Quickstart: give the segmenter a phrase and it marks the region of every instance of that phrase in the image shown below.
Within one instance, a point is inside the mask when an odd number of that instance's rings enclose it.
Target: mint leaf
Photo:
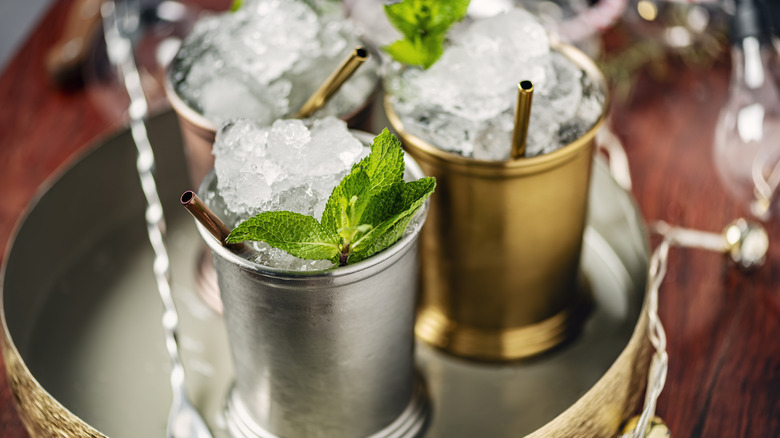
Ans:
[[[452,24],[461,20],[466,16],[470,0],[432,0],[433,7],[432,10],[432,19],[429,25],[429,32],[435,34],[445,34]]]
[[[363,216],[367,207],[385,198],[378,195],[394,185],[402,182],[404,169],[403,154],[400,141],[385,128],[381,134],[374,138],[369,155],[354,166],[350,174],[345,177],[333,191],[326,205],[323,215],[322,222],[325,227],[337,230],[345,228],[354,228],[361,224],[375,225],[376,219],[365,220]],[[373,205],[371,209],[371,217],[376,216],[377,206]],[[350,201],[353,197],[357,198],[351,207]]]
[[[284,250],[297,257],[308,259],[325,259],[337,261],[340,249],[338,236],[331,230],[324,227],[313,217],[297,213],[285,211],[270,211],[261,213],[239,224],[229,235],[226,239],[227,243],[238,243],[246,240],[263,241],[274,247]]]
[[[470,0],[404,0],[397,3],[385,6],[385,12],[390,22],[405,38],[383,48],[389,54],[399,62],[409,65],[420,66],[427,69],[436,62],[442,54],[446,33],[453,24],[465,17]]]
[[[399,40],[388,46],[382,48],[397,61],[404,64],[428,68],[434,64],[440,57],[443,52],[443,48],[444,36],[432,36],[434,37],[424,38],[416,37],[412,40]]]
[[[371,181],[367,172],[361,168],[355,166],[351,172],[346,176],[342,180],[333,190],[326,204],[322,219],[322,223],[325,228],[333,230],[338,230],[345,227],[352,227],[357,225],[363,210],[370,199],[368,195],[370,188]]]
[[[404,166],[404,156],[401,143],[398,139],[385,128],[379,135],[375,137],[371,146],[371,153],[359,163],[356,166],[364,168],[371,180],[371,191],[375,192],[383,189],[395,183],[403,182]]]
[[[432,194],[436,186],[436,180],[432,177],[424,177],[417,180],[404,184],[401,194],[403,206],[401,207],[405,210],[414,209],[420,207],[425,200]]]
[[[401,194],[404,184],[403,182],[399,182],[380,192],[375,194],[366,206],[361,217],[361,223],[371,225],[373,229],[386,219],[400,210],[402,201]]]
[[[403,181],[404,169],[404,157],[400,141],[386,129],[372,142],[370,154],[360,162],[353,166],[351,171],[333,190],[327,202],[321,222],[312,217],[290,212],[264,212],[242,223],[231,232],[227,239],[227,243],[236,243],[248,240],[262,241],[302,258],[331,260],[342,265],[362,260],[388,247],[401,238],[408,223],[434,190],[436,181],[431,177],[407,183]]]
[[[350,261],[355,262],[370,256],[388,247],[401,238],[409,222],[417,211],[421,208],[426,199],[434,192],[436,183],[433,177],[425,177],[415,181],[403,184],[400,194],[400,205],[396,212],[381,223],[369,231],[353,244],[351,248],[353,252]]]
[[[420,29],[424,28],[430,19],[430,8],[425,4],[429,2],[417,0],[405,0],[392,4],[386,4],[384,10],[390,24],[398,30],[406,39],[411,39],[419,33]]]
[[[381,233],[375,233],[365,237],[362,244],[356,246],[348,260],[352,263],[356,263],[387,248],[400,239],[403,235],[409,223],[414,216],[413,214],[401,216]]]
[[[233,0],[231,4],[229,9],[231,12],[235,12],[240,9],[243,5],[244,1],[242,0]]]

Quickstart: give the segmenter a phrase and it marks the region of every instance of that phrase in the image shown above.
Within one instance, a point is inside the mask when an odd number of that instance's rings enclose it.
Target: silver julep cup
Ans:
[[[292,272],[267,267],[247,260],[222,247],[199,223],[199,232],[212,251],[224,308],[224,314],[235,370],[235,383],[227,399],[226,418],[231,435],[242,437],[417,437],[424,432],[430,410],[424,385],[414,367],[414,322],[417,293],[418,254],[417,245],[420,226],[387,249],[357,264],[315,272]],[[419,179],[423,172],[408,156],[406,162],[407,174]],[[215,185],[215,174],[211,172],[200,187],[201,195]],[[419,214],[427,214],[427,202]]]

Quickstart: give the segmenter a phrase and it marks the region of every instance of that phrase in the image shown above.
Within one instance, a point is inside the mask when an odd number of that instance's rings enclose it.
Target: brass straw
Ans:
[[[514,120],[514,128],[512,140],[511,159],[517,159],[523,157],[526,148],[526,144],[534,87],[532,82],[528,80],[523,80],[518,84],[517,105]]]
[[[226,239],[230,233],[229,229],[222,221],[193,191],[189,190],[182,194],[181,199],[181,203],[192,215],[211,234],[219,241],[221,245],[235,252],[243,252],[248,251],[248,247],[245,243],[233,244],[226,243]]]
[[[350,53],[303,105],[299,111],[292,117],[297,118],[305,118],[310,116],[316,111],[326,104],[332,96],[343,84],[363,63],[368,57],[368,52],[363,46],[358,46]]]

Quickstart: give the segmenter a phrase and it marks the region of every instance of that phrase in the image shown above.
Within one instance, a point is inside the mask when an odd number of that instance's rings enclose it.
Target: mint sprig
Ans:
[[[353,166],[351,170],[333,190],[326,204],[321,222],[311,216],[285,211],[271,211],[261,213],[239,224],[227,238],[227,243],[239,243],[247,240],[262,241],[300,258],[330,260],[341,265],[358,262],[383,250],[401,238],[409,222],[435,189],[435,178],[426,177],[410,182],[403,182],[404,166],[403,151],[399,140],[386,129],[374,139],[370,154],[359,163]]]
[[[433,65],[442,54],[446,33],[451,26],[465,17],[470,0],[403,0],[397,3],[385,5],[385,12],[391,24],[400,31],[404,38],[382,48],[397,61],[409,65],[420,66],[426,69]]]
[[[229,9],[231,12],[235,12],[237,11],[243,6],[244,0],[233,0],[229,8]]]

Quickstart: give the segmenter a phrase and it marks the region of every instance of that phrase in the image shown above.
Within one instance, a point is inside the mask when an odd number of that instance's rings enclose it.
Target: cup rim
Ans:
[[[562,43],[554,43],[551,48],[567,57],[594,79],[602,86],[605,96],[600,115],[591,127],[582,135],[573,141],[554,151],[546,154],[515,160],[484,160],[465,157],[459,154],[438,148],[420,137],[406,131],[390,100],[391,94],[385,94],[383,104],[388,120],[393,128],[403,140],[405,146],[420,160],[444,163],[449,167],[455,168],[467,173],[489,177],[508,174],[526,174],[538,172],[557,166],[574,158],[581,150],[586,149],[598,131],[605,123],[610,108],[611,98],[606,78],[594,62],[583,52],[571,45]]]
[[[350,277],[379,265],[388,265],[393,263],[411,249],[419,236],[420,232],[426,221],[431,199],[427,199],[415,215],[419,217],[419,225],[411,232],[407,233],[389,247],[378,253],[356,263],[343,266],[335,266],[324,270],[308,271],[298,271],[282,269],[263,265],[246,259],[224,247],[197,221],[194,221],[201,236],[213,253],[239,266],[240,268],[262,276],[294,281],[308,281],[313,279],[330,278],[334,279]],[[405,172],[409,173],[413,178],[418,179],[426,175],[414,159],[408,152],[404,151]],[[212,168],[201,183],[198,189],[198,194],[203,194],[216,178],[215,170]],[[363,131],[349,130],[362,141],[375,138],[372,134]]]
[[[165,93],[174,111],[189,122],[198,127],[207,131],[214,133],[218,130],[218,126],[213,122],[197,111],[188,104],[183,99],[178,93],[172,81],[173,67],[179,59],[175,57],[166,70],[164,85]]]

